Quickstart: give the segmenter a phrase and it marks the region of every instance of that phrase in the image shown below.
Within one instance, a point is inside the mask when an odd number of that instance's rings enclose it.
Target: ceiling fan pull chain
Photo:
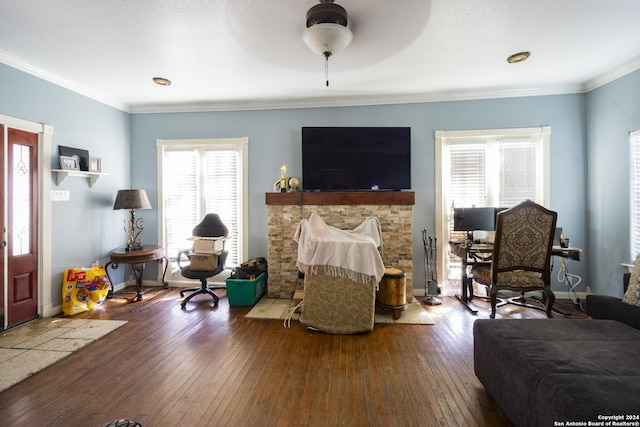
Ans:
[[[331,52],[326,51],[322,54],[325,58],[325,70],[326,86],[329,87],[328,70],[328,60],[331,55],[332,55]]]

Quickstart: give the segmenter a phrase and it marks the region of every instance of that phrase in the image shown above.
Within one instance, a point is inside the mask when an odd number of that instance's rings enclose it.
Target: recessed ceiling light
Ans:
[[[153,77],[153,82],[159,85],[164,86],[169,86],[171,85],[171,81],[169,79],[161,77]]]
[[[510,63],[517,63],[522,62],[528,59],[531,53],[527,51],[523,51],[523,52],[514,53],[507,58],[507,62]]]

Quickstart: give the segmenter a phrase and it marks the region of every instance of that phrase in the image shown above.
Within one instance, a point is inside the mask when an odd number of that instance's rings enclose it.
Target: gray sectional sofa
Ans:
[[[535,426],[586,425],[590,422],[630,422],[630,424],[607,424],[612,425],[640,425],[640,337],[640,307],[623,303],[620,299],[609,296],[588,295],[585,308],[592,319],[479,319],[474,324],[474,370],[481,383],[515,426]]]

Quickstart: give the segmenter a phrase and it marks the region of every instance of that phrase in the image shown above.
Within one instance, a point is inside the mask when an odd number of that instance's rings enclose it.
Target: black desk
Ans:
[[[493,251],[493,244],[473,244],[469,246],[464,242],[450,241],[449,246],[451,253],[461,259],[461,293],[454,296],[473,313],[477,313],[478,309],[473,306],[472,301],[474,296],[472,283],[469,283],[467,276],[468,265],[476,262],[476,258],[489,258]],[[579,261],[582,249],[578,248],[563,248],[559,246],[553,246],[551,255]],[[561,312],[563,315],[568,313]]]

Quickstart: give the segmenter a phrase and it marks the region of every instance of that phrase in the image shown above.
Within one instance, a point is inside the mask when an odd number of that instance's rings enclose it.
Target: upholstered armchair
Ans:
[[[544,310],[549,318],[556,298],[550,286],[552,246],[558,213],[549,210],[527,199],[527,201],[497,214],[494,248],[490,266],[480,265],[470,273],[479,283],[490,285],[489,298],[491,305],[491,318],[495,318],[499,290],[519,291],[520,296],[501,300],[501,304],[509,303]],[[524,293],[538,290],[543,292],[542,302],[544,307],[527,304],[524,300]]]

